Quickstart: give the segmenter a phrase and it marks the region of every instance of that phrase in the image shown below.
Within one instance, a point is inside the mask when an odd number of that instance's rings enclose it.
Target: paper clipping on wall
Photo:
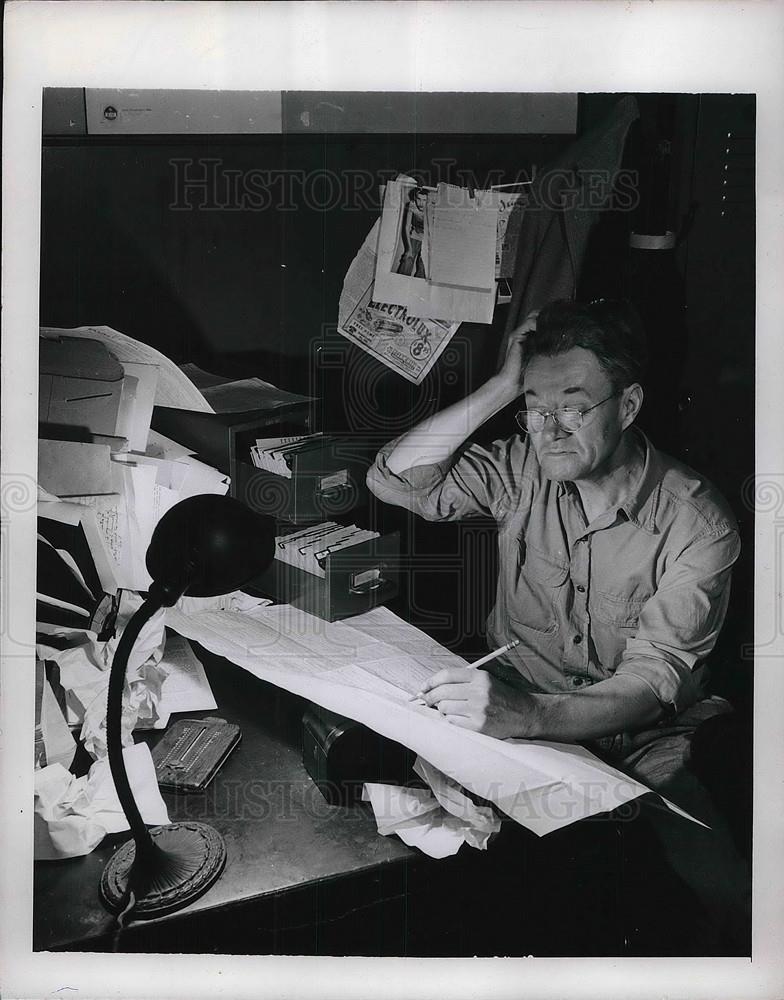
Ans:
[[[435,190],[418,187],[414,180],[404,177],[387,183],[384,192],[375,274],[375,296],[381,301],[404,305],[410,315],[455,322],[492,323],[496,298],[495,267],[499,197],[496,191],[476,191],[441,183]]]
[[[405,306],[375,302],[372,296],[376,263],[376,250],[380,228],[380,219],[373,226],[347,272],[339,302],[338,332],[394,371],[418,386],[434,365],[458,327],[459,323],[410,316]]]

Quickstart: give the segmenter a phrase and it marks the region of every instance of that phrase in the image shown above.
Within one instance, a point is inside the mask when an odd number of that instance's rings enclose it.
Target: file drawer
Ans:
[[[398,592],[400,539],[398,531],[334,552],[324,558],[324,578],[276,559],[251,585],[281,602],[290,604],[327,621],[335,621],[362,613],[393,598]]]
[[[237,413],[204,413],[159,406],[154,407],[151,425],[153,429],[194,450],[199,458],[230,476],[234,481],[234,466],[242,459],[250,460],[250,447],[256,437],[278,433],[307,432],[311,424],[309,403],[292,403],[266,411]]]
[[[293,454],[291,458],[291,479],[255,467],[248,462],[236,461],[232,476],[232,495],[255,511],[297,524],[333,519],[367,504],[367,489],[365,479],[371,456],[361,453],[354,442],[341,440],[330,440],[323,447]]]

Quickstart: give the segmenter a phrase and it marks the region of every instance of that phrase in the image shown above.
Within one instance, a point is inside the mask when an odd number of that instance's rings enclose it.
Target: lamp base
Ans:
[[[226,863],[226,848],[222,837],[215,829],[203,823],[182,822],[151,828],[149,832],[154,847],[142,868],[134,873],[136,899],[132,912],[132,918],[152,918],[172,912],[187,905],[204,893],[219,877]],[[125,908],[127,902],[128,882],[136,854],[136,842],[132,839],[120,847],[109,860],[101,876],[100,891],[103,902],[111,911],[118,912]]]

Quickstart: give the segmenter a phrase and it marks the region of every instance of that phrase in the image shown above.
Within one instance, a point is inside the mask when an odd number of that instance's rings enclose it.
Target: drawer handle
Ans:
[[[370,593],[378,589],[386,582],[381,574],[381,567],[376,567],[371,569],[358,572],[351,575],[350,580],[349,592],[353,594],[365,594]]]
[[[337,486],[331,487],[324,489],[319,489],[315,495],[320,499],[329,500],[338,498],[342,492],[348,489],[348,484],[342,484]]]

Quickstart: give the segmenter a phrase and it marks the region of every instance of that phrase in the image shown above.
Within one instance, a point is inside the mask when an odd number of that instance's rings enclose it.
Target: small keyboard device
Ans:
[[[162,789],[181,793],[203,792],[229,755],[239,743],[241,736],[240,727],[217,717],[207,717],[202,719],[181,719],[172,724],[152,752],[158,784]]]

